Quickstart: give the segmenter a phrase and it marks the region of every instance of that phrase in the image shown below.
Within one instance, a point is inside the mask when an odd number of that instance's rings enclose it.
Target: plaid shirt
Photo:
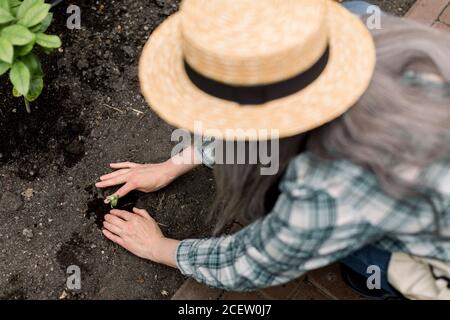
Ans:
[[[325,161],[315,157],[312,153],[306,152],[292,160],[280,185],[281,194],[272,212],[235,234],[216,238],[182,241],[177,249],[177,264],[182,273],[208,285],[231,290],[244,291],[286,283],[308,271],[328,265],[369,244],[373,244],[391,252],[402,251],[418,256],[450,261],[450,241],[435,234],[434,214],[430,205],[423,200],[413,199],[395,200],[381,190],[374,175],[348,161]],[[445,214],[441,223],[445,235],[450,236],[450,159],[435,164],[424,170],[419,178],[425,185],[439,192],[441,196],[436,199],[436,204]],[[204,161],[211,166],[213,160],[203,151]]]
[[[246,291],[285,283],[299,277],[304,273],[330,264],[369,244],[373,244],[390,252],[405,252],[417,256],[450,261],[450,240],[443,237],[450,237],[450,159],[432,165],[418,177],[425,187],[436,191],[432,197],[435,205],[443,214],[441,224],[441,238],[435,232],[435,216],[430,204],[418,199],[395,200],[380,188],[373,174],[347,161],[324,161],[307,152],[300,155],[291,162],[280,185],[281,195],[271,213],[233,235],[200,240],[183,240],[177,248],[177,265],[181,272],[211,286],[238,291]],[[432,91],[438,90],[450,97],[450,88],[442,83],[431,80],[419,73],[409,73],[404,76],[405,84],[423,86]],[[214,163],[212,144],[206,143],[196,149],[205,165],[212,167]]]

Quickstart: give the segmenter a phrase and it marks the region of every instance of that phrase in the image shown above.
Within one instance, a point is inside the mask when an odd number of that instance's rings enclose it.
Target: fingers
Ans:
[[[133,212],[142,217],[147,219],[151,217],[147,211],[143,209],[133,208]]]
[[[100,177],[100,180],[104,181],[109,179],[114,178],[118,176],[123,175],[131,171],[129,170],[131,169],[120,169],[120,170],[104,175]]]
[[[117,196],[119,199],[127,195],[127,194],[135,189],[136,189],[135,186],[130,183],[127,183],[118,190],[113,195]],[[110,203],[109,197],[105,199],[104,202],[106,204]],[[102,187],[99,182],[98,184],[96,184],[97,187],[102,188]]]
[[[140,164],[138,164],[130,162],[122,162],[120,163],[111,163],[110,166],[111,168],[116,169],[123,169],[134,168],[140,166]]]
[[[103,181],[96,183],[96,187],[101,188],[105,188],[121,184],[127,182],[127,177],[126,175],[122,175],[105,181]]]
[[[115,209],[110,211],[110,214],[120,218],[126,221],[130,220],[132,218],[133,214],[129,212],[122,210],[117,210]],[[106,216],[105,217],[106,219]]]
[[[104,216],[105,220],[106,221],[112,224],[116,225],[120,227],[124,227],[124,224],[126,220],[123,218],[119,217],[116,215],[110,214],[108,214]]]
[[[114,194],[120,197],[123,197],[135,189],[134,185],[131,184],[131,183],[127,183],[123,186],[116,192]]]
[[[105,229],[103,229],[102,232],[105,237],[114,242],[122,246],[124,245],[123,239],[120,238],[120,237]]]
[[[116,225],[112,224],[105,220],[103,223],[104,228],[113,233],[119,236],[123,235],[122,234],[122,229]]]

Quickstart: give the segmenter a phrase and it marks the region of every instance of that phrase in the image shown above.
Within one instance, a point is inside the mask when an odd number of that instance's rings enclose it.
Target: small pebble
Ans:
[[[22,232],[23,235],[28,239],[32,239],[34,235],[32,230],[30,229],[25,228]]]

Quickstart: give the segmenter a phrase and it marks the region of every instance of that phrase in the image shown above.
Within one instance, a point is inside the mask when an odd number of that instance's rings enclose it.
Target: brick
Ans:
[[[220,300],[234,300],[238,301],[253,300],[264,300],[264,298],[257,292],[246,292],[242,293],[240,292],[225,292],[221,298]]]
[[[261,295],[268,299],[275,300],[286,300],[292,298],[295,294],[297,289],[304,281],[304,277],[298,278],[300,279],[295,280],[283,285],[268,288],[260,290]]]
[[[172,298],[172,300],[218,300],[222,295],[224,291],[219,289],[211,288],[192,279],[187,279],[184,283],[178,290]]]
[[[428,25],[432,25],[438,18],[443,11],[447,6],[450,2],[447,0],[418,0],[412,7],[406,16],[415,20],[419,22],[424,23]]]
[[[448,25],[450,25],[450,5],[449,5],[440,16],[439,19],[442,22]]]
[[[441,22],[435,22],[437,23],[433,24],[433,28],[435,28],[439,30],[445,31],[450,33],[450,26]]]
[[[328,296],[312,284],[309,282],[305,280],[300,285],[296,290],[295,294],[293,295],[292,300],[331,300],[332,298]]]
[[[324,268],[313,271],[307,274],[307,280],[316,287],[322,292],[328,296],[333,299],[340,300],[360,300],[363,298],[353,291],[344,281],[341,274],[341,270],[339,264],[334,264]]]

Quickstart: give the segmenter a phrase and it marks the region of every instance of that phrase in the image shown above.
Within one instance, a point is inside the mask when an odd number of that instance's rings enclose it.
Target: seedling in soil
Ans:
[[[45,33],[51,24],[53,18],[53,14],[49,12],[51,4],[44,3],[44,0],[0,0],[0,76],[9,71],[9,76],[10,80],[13,85],[13,96],[18,97],[24,97],[25,104],[27,112],[31,113],[30,103],[36,100],[40,95],[43,89],[44,84],[43,77],[44,75],[39,58],[32,52],[38,45],[44,53],[49,54],[55,49],[61,47],[61,41],[59,37],[55,35],[49,35]]]
[[[87,205],[88,207],[84,216],[88,219],[95,218],[95,223],[100,230],[103,228],[103,223],[105,215],[110,213],[110,206],[108,206],[100,195],[93,191],[95,189],[91,186],[89,186],[84,189],[91,195],[91,199],[88,201]],[[116,203],[115,208],[129,212],[133,212],[133,207],[134,209],[139,198],[142,194],[138,192],[132,192],[127,195],[121,198],[121,201]],[[168,228],[170,227],[164,224],[158,223],[161,227]],[[116,196],[118,201],[119,197]],[[107,202],[109,197],[106,198]],[[108,203],[111,205],[111,202]]]
[[[88,207],[85,215],[87,219],[94,218],[96,224],[99,229],[102,229],[103,227],[104,216],[110,213],[111,209],[109,204],[105,204],[105,200],[102,195],[96,192],[93,186],[89,186],[84,190],[89,193],[91,196],[87,204]],[[132,192],[125,196],[120,199],[120,203],[117,203],[116,209],[124,210],[131,212],[135,206],[141,194],[136,192]]]
[[[107,203],[105,204],[110,204],[110,205],[112,209],[116,207],[117,207],[119,199],[119,196],[117,195],[112,195],[107,197],[105,202]]]
[[[113,209],[118,206],[119,196],[117,195],[111,195],[106,198],[106,204],[110,204],[111,208]],[[162,227],[168,228],[168,226],[164,224],[158,223],[157,224]],[[133,203],[129,203],[124,205],[124,206],[128,206],[132,205],[133,207]]]

